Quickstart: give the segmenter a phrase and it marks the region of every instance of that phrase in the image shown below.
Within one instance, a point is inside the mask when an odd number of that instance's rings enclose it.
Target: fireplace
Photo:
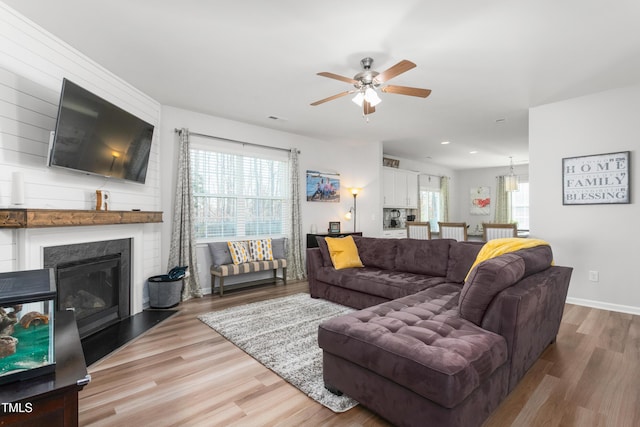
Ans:
[[[74,310],[81,340],[86,337],[124,319],[130,315],[130,289],[131,239],[113,240],[44,247],[44,268],[54,268],[57,285],[57,310]]]

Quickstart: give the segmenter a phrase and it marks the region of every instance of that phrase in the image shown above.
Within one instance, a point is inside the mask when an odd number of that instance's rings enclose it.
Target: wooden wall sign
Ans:
[[[587,156],[563,158],[562,162],[563,174],[563,205],[604,204],[630,204],[630,151],[620,152]]]

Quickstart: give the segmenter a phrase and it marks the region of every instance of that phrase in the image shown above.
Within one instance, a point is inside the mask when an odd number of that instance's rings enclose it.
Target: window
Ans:
[[[438,232],[438,221],[441,221],[441,206],[440,179],[425,175],[419,175],[419,220],[422,222],[430,222],[431,230],[433,232]]]
[[[285,154],[279,158],[270,158],[256,154],[241,154],[230,152],[213,151],[199,147],[191,149],[192,181],[195,212],[194,224],[197,239],[211,239],[227,237],[237,237],[267,235],[272,236],[287,234],[289,197],[288,172],[288,161]]]
[[[518,191],[511,192],[511,219],[517,223],[518,229],[525,230],[529,230],[529,182],[520,182],[518,186]]]
[[[440,219],[440,191],[428,190],[424,191],[420,191],[419,197],[420,199],[420,221],[425,222],[430,222],[431,224],[432,231],[437,231],[438,226],[438,222]]]

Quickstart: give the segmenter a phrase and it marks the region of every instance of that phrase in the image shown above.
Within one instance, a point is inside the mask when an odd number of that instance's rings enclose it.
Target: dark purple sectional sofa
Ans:
[[[325,384],[333,392],[343,392],[395,424],[402,426],[479,426],[509,393],[557,335],[563,311],[572,268],[552,265],[552,252],[550,246],[539,246],[505,254],[478,264],[465,280],[482,244],[444,239],[438,240],[392,239],[354,237],[364,268],[335,269],[332,265],[326,243],[319,238],[319,248],[307,249],[307,270],[311,296],[336,302],[361,310],[323,322],[319,329],[318,342],[323,351],[323,369]]]

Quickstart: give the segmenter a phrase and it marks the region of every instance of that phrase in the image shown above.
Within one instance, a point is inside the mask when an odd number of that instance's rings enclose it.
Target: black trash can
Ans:
[[[173,280],[164,275],[150,277],[148,280],[149,294],[149,303],[151,308],[170,308],[176,306],[180,303],[183,285],[184,276]]]

